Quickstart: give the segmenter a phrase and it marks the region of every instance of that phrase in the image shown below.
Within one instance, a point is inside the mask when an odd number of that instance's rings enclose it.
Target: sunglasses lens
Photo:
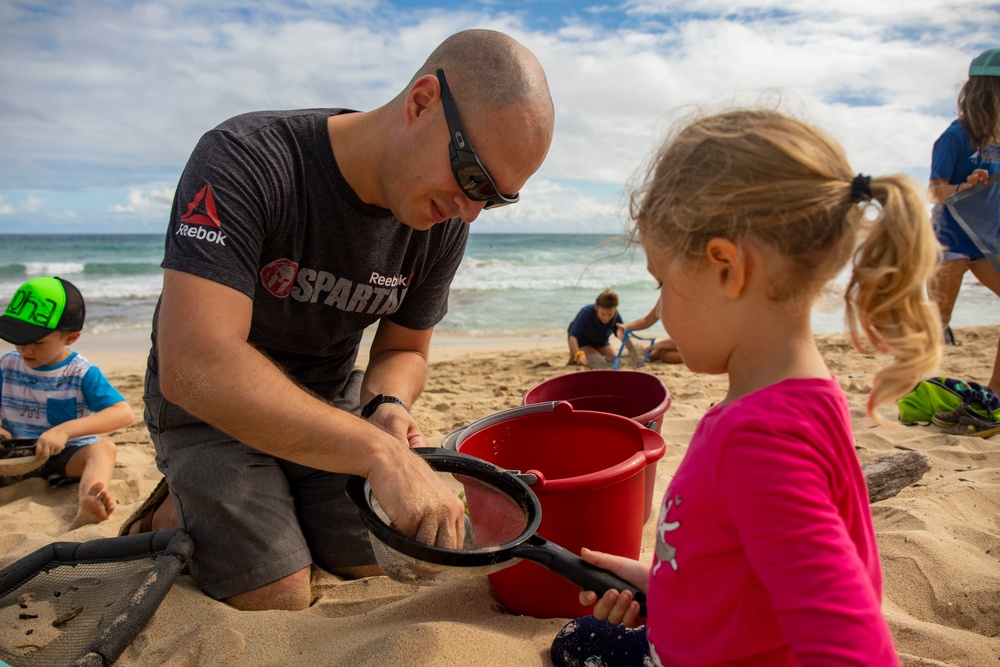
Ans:
[[[477,162],[463,161],[454,171],[460,186],[471,199],[486,200],[497,197],[498,193],[490,178]]]
[[[490,181],[477,183],[477,187],[475,191],[475,195],[483,199],[488,199],[496,197],[498,193],[491,182]]]

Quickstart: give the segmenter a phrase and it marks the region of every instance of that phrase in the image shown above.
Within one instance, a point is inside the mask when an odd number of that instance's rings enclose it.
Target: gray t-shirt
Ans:
[[[389,210],[363,203],[343,178],[329,144],[327,117],[349,111],[337,109],[256,112],[234,117],[203,136],[189,160],[175,194],[162,267],[197,275],[237,289],[253,299],[253,317],[248,341],[300,383],[328,400],[340,393],[353,369],[364,328],[384,317],[406,328],[425,329],[435,326],[446,314],[450,284],[463,256],[469,226],[456,218],[419,232],[395,219]],[[156,330],[157,311],[149,367],[149,394],[158,396]]]

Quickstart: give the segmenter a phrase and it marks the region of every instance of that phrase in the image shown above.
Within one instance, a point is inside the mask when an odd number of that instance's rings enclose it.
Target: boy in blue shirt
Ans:
[[[69,282],[57,277],[39,277],[24,283],[13,296],[0,320],[0,338],[14,345],[16,349],[0,357],[0,438],[35,438],[35,455],[46,462],[26,476],[44,476],[52,486],[79,480],[79,506],[70,529],[106,520],[115,509],[109,490],[116,457],[116,446],[112,441],[95,436],[133,424],[134,417],[130,406],[96,366],[68,347],[79,339],[85,318],[85,305],[79,290]]]
[[[568,327],[568,342],[570,357],[569,364],[589,365],[587,357],[590,354],[599,354],[606,357],[614,357],[616,352],[609,343],[610,334],[621,335],[618,325],[623,324],[623,319],[617,309],[619,296],[609,288],[597,296],[595,303],[582,308]]]

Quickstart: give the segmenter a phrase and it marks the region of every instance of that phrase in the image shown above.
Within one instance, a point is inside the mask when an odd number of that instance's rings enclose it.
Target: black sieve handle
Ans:
[[[645,600],[647,596],[629,583],[608,571],[591,564],[572,552],[535,534],[523,543],[513,548],[510,555],[534,562],[563,577],[583,590],[593,590],[600,598],[607,590],[628,591],[632,592],[634,600],[640,604],[640,614],[645,616],[646,612]]]

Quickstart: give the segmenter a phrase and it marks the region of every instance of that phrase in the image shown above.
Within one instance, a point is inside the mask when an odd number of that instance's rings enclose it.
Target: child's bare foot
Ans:
[[[80,500],[78,512],[70,527],[70,530],[89,524],[97,523],[107,520],[115,508],[113,500],[104,486],[103,482],[95,482]]]

